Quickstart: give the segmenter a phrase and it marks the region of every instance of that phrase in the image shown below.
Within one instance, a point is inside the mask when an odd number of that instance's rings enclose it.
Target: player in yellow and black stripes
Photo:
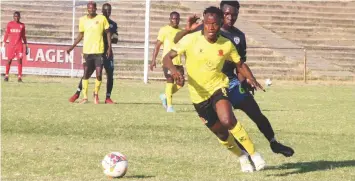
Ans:
[[[241,151],[234,138],[238,140],[250,155],[256,169],[259,170],[265,168],[265,162],[259,153],[255,152],[254,146],[247,133],[234,115],[231,104],[228,99],[227,89],[229,81],[227,77],[222,71],[223,66],[226,60],[230,60],[236,63],[237,69],[242,69],[239,55],[235,47],[231,41],[219,35],[221,26],[223,22],[223,13],[218,7],[209,7],[204,12],[204,30],[193,33],[187,35],[180,40],[164,58],[163,62],[165,67],[169,69],[174,79],[178,80],[183,78],[174,65],[172,61],[177,55],[186,54],[186,67],[187,71],[190,96],[194,106],[199,116],[210,130],[218,137],[221,144],[225,146],[236,155],[238,155],[241,162],[242,171],[247,172],[252,172],[253,168],[249,161],[247,155]],[[261,88],[260,84],[257,82],[251,72],[243,70],[244,76],[250,79],[253,86]]]
[[[163,45],[163,51],[162,56],[164,57],[171,49],[175,45],[174,40],[175,35],[181,30],[179,27],[180,18],[180,14],[174,11],[170,13],[170,23],[159,30],[158,36],[153,54],[152,61],[150,65],[150,70],[153,70],[153,67],[156,67],[156,59],[160,49],[160,46]],[[174,81],[168,69],[163,67],[164,75],[166,79],[166,83],[165,94],[161,94],[160,97],[163,105],[167,112],[174,112],[172,105],[172,95],[178,91],[184,85],[184,81],[182,78],[181,82],[174,82]],[[179,72],[183,75],[184,73],[184,69],[182,65],[181,56],[179,55],[172,60],[174,65]]]
[[[83,56],[85,60],[84,65],[84,73],[82,82],[83,92],[83,98],[80,103],[86,103],[88,100],[88,80],[91,76],[95,69],[96,71],[96,77],[94,93],[94,100],[95,104],[99,104],[99,99],[98,94],[101,84],[102,80],[102,76],[103,58],[104,48],[103,33],[106,32],[108,44],[106,55],[106,57],[110,57],[112,53],[111,50],[111,33],[109,29],[109,24],[105,16],[96,14],[97,7],[95,2],[90,1],[87,5],[88,14],[80,18],[79,23],[79,34],[73,45],[67,50],[67,53],[70,53],[79,42],[84,38],[83,47]]]

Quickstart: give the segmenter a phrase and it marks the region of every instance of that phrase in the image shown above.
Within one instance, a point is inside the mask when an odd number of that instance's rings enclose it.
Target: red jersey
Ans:
[[[6,31],[4,35],[4,42],[6,42],[6,40],[9,40],[9,45],[13,46],[22,45],[22,39],[24,43],[28,43],[27,42],[25,34],[25,26],[23,23],[14,21],[12,21],[7,24],[7,26]]]

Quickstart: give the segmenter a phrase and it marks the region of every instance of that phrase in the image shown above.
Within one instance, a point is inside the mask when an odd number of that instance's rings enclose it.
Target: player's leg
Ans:
[[[23,54],[23,50],[22,46],[23,48],[22,44],[20,47],[16,47],[15,51],[17,59],[18,67],[18,82],[22,82],[22,71],[23,66],[22,64]]]
[[[80,95],[82,88],[82,83],[83,77],[82,77],[79,82],[77,89],[74,95],[69,98],[69,102],[74,103],[80,96]]]
[[[69,102],[74,103],[80,96],[80,95],[82,88],[82,83],[83,77],[81,77],[81,78],[78,85],[77,89],[74,95],[69,98]],[[86,68],[85,69],[86,63],[84,62],[82,63],[84,72]]]
[[[239,120],[238,122],[232,110],[232,106],[229,101],[226,88],[222,88],[214,93],[212,97],[212,101],[214,106],[214,108],[218,116],[218,118],[225,127],[228,128],[231,133],[246,150],[250,155],[251,158],[254,163],[255,167],[256,170],[260,170],[264,168],[266,164],[264,160],[262,158],[259,153],[255,152],[254,144],[252,142],[250,138],[245,130],[241,124]]]
[[[8,45],[6,51],[8,59],[8,62],[6,64],[5,76],[4,81],[8,81],[9,79],[9,73],[12,61],[15,57],[14,47],[12,47]]]
[[[22,58],[18,59],[17,63],[18,61],[18,82],[23,82],[22,79],[22,66],[23,68],[22,63]]]
[[[5,82],[9,81],[9,73],[12,61],[12,59],[9,59],[7,63],[6,64],[6,68],[4,81],[7,81]]]
[[[107,59],[106,60],[104,56],[104,67],[106,72],[107,80],[106,91],[106,95],[105,104],[112,104],[116,103],[111,100],[111,95],[113,87],[113,82],[114,66],[113,57],[111,57]]]
[[[291,148],[280,143],[276,140],[274,132],[272,127],[269,121],[265,115],[263,115],[257,103],[251,94],[242,101],[239,107],[240,109],[248,115],[250,119],[254,121],[259,129],[264,135],[268,140],[270,142],[270,146],[273,152],[282,154],[287,157],[291,156],[294,154],[294,150]]]
[[[92,55],[93,54],[84,54],[84,60],[86,64],[86,66],[84,66],[84,71],[82,81],[82,89],[83,97],[82,101],[79,102],[81,103],[86,103],[88,100],[88,90],[89,78],[90,78],[92,74],[95,69],[95,64],[94,59]]]
[[[96,77],[95,81],[94,98],[94,102],[95,104],[99,104],[99,98],[98,93],[100,89],[102,82],[102,76],[103,60],[103,55],[101,54],[96,54],[94,59],[95,63]]]
[[[244,154],[247,152],[241,152],[243,151],[239,148],[235,139],[228,130],[228,129],[221,124],[216,113],[213,108],[211,101],[212,100],[207,100],[198,104],[194,104],[194,106],[200,118],[207,127],[218,137],[219,143],[220,143],[239,158],[240,163],[242,172],[253,172],[253,168],[248,158],[248,154]]]
[[[234,137],[228,130],[228,129],[223,126],[220,122],[221,121],[217,121],[213,126],[209,128],[218,138],[218,141],[225,147],[235,155],[238,156],[239,161],[241,166],[241,171],[244,172],[253,172],[254,170],[252,165],[248,157],[248,154],[239,147]]]
[[[71,98],[70,96],[69,102],[70,102],[74,103],[80,96],[80,94],[83,88],[82,89],[83,82],[82,84],[83,77],[82,77],[79,82],[77,89],[75,93]],[[84,72],[87,71],[88,71],[87,66],[85,61],[83,64],[83,68]],[[94,70],[93,69],[91,73],[88,74],[91,74],[91,76]]]
[[[235,109],[239,108],[240,104],[245,98],[247,94],[246,93],[244,89],[240,86],[240,82],[236,79],[232,80],[230,80],[228,92],[228,98],[234,108]],[[246,151],[244,147],[236,140],[239,147],[241,147],[242,150]]]
[[[161,94],[160,97],[161,100],[164,107],[166,108],[167,112],[174,112],[174,110],[172,106],[172,98],[174,82],[173,78],[170,74],[170,72],[167,68],[163,68],[164,75],[166,79],[165,94]]]

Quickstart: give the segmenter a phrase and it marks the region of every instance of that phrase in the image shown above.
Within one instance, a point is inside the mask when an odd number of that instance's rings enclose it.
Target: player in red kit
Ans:
[[[7,26],[6,31],[4,35],[3,45],[2,50],[4,50],[4,45],[8,39],[9,41],[6,48],[7,52],[8,62],[6,65],[6,72],[4,80],[7,81],[10,79],[8,77],[10,68],[13,59],[17,57],[18,65],[18,82],[22,82],[22,68],[23,48],[23,44],[27,45],[26,46],[26,56],[28,53],[28,47],[26,38],[25,33],[25,26],[24,24],[20,22],[20,12],[15,11],[13,15],[14,20],[8,23]]]

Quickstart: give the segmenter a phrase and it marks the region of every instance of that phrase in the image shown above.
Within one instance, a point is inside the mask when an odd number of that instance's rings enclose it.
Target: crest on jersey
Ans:
[[[110,24],[109,27],[112,28],[113,28],[113,24]]]
[[[21,30],[23,27],[21,24],[20,26]]]
[[[223,56],[224,55],[223,50],[219,50],[218,52],[218,56]]]
[[[238,37],[234,37],[234,42],[238,45],[240,42],[240,38]]]

